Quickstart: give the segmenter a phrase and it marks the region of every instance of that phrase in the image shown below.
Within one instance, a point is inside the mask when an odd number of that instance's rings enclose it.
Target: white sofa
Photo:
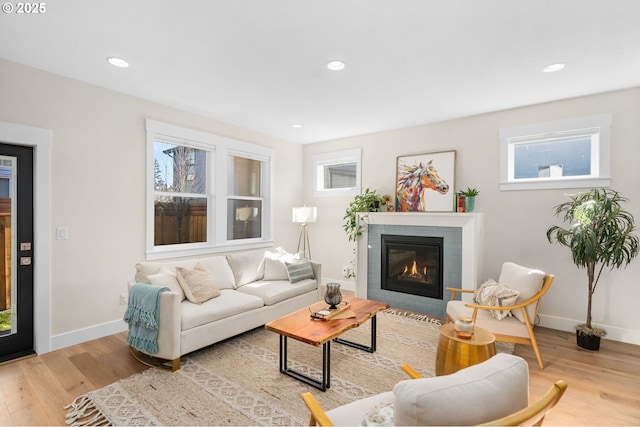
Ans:
[[[321,265],[316,262],[304,260],[295,261],[292,256],[282,257],[282,251],[261,250],[241,252],[178,261],[142,262],[137,264],[135,279],[129,282],[129,288],[136,283],[146,283],[169,287],[171,291],[161,292],[160,297],[158,343],[158,353],[151,355],[155,358],[170,361],[172,370],[179,369],[181,356],[262,325],[272,320],[314,303],[321,299],[320,289]],[[178,267],[190,269],[206,269],[220,294],[201,303],[195,303],[186,298],[178,277],[182,280],[182,275],[175,275]],[[295,277],[296,266],[301,267],[303,273]]]

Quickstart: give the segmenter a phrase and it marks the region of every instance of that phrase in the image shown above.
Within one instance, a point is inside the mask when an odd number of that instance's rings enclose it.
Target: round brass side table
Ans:
[[[456,336],[453,322],[440,326],[440,337],[438,343],[436,361],[436,376],[447,375],[455,372],[466,367],[481,363],[496,354],[495,343],[495,336],[490,332],[476,326],[472,338],[468,339],[463,339]]]

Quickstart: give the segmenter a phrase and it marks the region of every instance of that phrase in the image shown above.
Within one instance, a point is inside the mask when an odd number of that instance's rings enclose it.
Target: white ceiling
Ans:
[[[640,86],[640,0],[151,0],[56,0],[46,2],[46,12],[39,15],[0,14],[0,57],[65,76],[165,104],[294,142],[307,143],[375,132],[606,91]],[[105,62],[108,56],[120,56],[132,64],[128,69],[118,69]],[[346,61],[346,68],[341,72],[329,71],[325,64],[334,58]],[[543,66],[560,61],[568,65],[557,73],[541,73]],[[302,129],[291,128],[292,123],[302,124]]]

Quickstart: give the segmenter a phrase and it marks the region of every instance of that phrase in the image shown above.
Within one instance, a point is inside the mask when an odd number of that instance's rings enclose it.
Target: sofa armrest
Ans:
[[[170,360],[178,359],[180,355],[181,312],[180,308],[182,296],[176,292],[165,291],[160,294],[160,310],[158,340],[158,353],[151,355],[155,357]],[[130,289],[134,282],[128,282],[128,288]]]
[[[310,260],[310,263],[314,274],[315,280],[317,281],[317,285],[318,297],[321,301],[323,297],[322,292],[322,285],[321,287],[322,281],[322,273],[321,264],[317,262]]]

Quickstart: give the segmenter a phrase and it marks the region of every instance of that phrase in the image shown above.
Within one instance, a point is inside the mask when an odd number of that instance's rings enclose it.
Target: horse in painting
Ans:
[[[397,184],[396,211],[426,211],[426,205],[425,194],[426,190],[434,190],[443,195],[449,191],[449,186],[439,175],[437,171],[433,166],[431,160],[424,167],[422,163],[418,165],[402,165],[399,169]]]

